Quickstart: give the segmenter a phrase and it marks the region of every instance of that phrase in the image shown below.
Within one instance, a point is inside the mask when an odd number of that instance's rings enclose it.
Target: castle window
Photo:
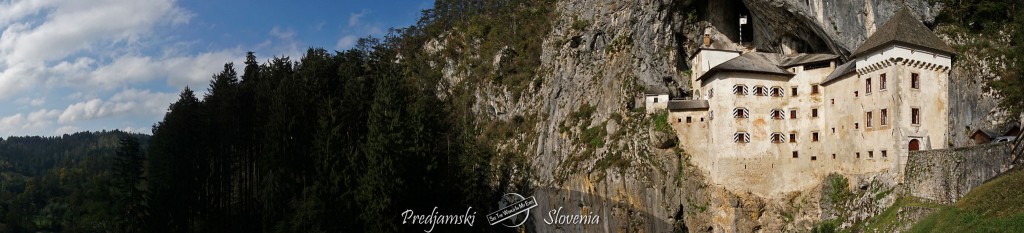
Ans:
[[[915,125],[919,125],[920,123],[920,112],[919,108],[912,108],[911,111],[912,124]]]
[[[816,156],[812,156],[811,159],[812,161],[816,161]]]
[[[873,126],[872,123],[872,115],[873,115],[871,111],[867,111],[865,116],[866,126],[867,128],[871,128]]]
[[[835,99],[833,99],[835,98],[831,99],[831,104],[834,105],[835,103]]]
[[[767,96],[768,94],[768,90],[766,87],[762,86],[755,86],[754,89],[754,95],[757,96]]]
[[[887,121],[887,109],[881,109],[880,112],[880,121],[882,126],[884,126],[888,124]]]
[[[773,133],[770,138],[772,143],[776,143],[776,144],[785,142],[784,141],[784,137],[782,133]]]
[[[797,96],[798,94],[798,88],[794,86],[794,87],[791,88],[791,93],[792,91],[791,95],[793,96]]]
[[[811,94],[819,94],[819,84],[813,84],[811,87]]]
[[[745,132],[738,132],[734,134],[734,142],[739,143],[749,143],[750,141],[750,137],[749,133]]]
[[[881,156],[882,158],[886,158],[887,156],[887,151],[885,150],[881,150]]]
[[[785,112],[780,109],[773,109],[770,114],[773,119],[785,119]]]
[[[860,157],[860,153],[858,152],[856,152],[855,155],[858,160]]]
[[[659,102],[659,98],[655,97],[653,100],[654,103],[658,103]]]
[[[866,78],[865,81],[865,93],[866,95],[870,95],[871,93],[871,78]]]
[[[836,154],[832,154],[832,159],[836,159]]]
[[[919,75],[918,73],[912,73],[911,76],[911,88],[914,89],[918,89],[920,88],[920,84]]]
[[[812,132],[812,141],[815,142],[819,141],[819,133],[817,132]]]
[[[868,151],[868,156],[869,158],[873,158],[873,151]]]
[[[859,97],[859,92],[858,91],[854,91],[854,97]]]
[[[812,118],[817,118],[818,116],[818,109],[814,108],[815,109],[811,109],[811,114]]]
[[[749,92],[747,86],[740,84],[733,86],[733,93],[737,95],[748,95]]]
[[[677,122],[680,123],[682,122],[682,119],[681,118],[677,118]]]
[[[886,75],[885,73],[881,73],[879,79],[879,84],[880,90],[886,90],[887,87],[886,86],[887,80]]]
[[[797,117],[797,110],[793,109],[795,110],[790,110],[790,119],[796,119]]]
[[[686,119],[686,123],[690,123],[692,122],[692,118],[691,116],[687,116]]]
[[[794,133],[790,133],[789,136],[789,142],[791,143],[795,143],[796,141],[796,134]]]
[[[783,97],[784,95],[784,89],[781,87],[772,87],[771,90],[771,96],[774,97]]]
[[[855,129],[859,129],[859,123],[854,123]]]
[[[798,151],[793,151],[792,154],[793,158],[798,158]]]
[[[733,112],[734,119],[735,118],[749,118],[749,111],[745,108],[735,108]]]

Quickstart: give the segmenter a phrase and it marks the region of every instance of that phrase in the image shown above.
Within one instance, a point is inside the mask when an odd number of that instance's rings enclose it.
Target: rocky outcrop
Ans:
[[[707,32],[715,44],[739,49],[738,42],[750,49],[773,52],[824,52],[847,56],[901,7],[909,6],[927,25],[931,25],[940,7],[928,4],[926,0],[766,0],[682,1],[660,0],[619,1],[613,0],[567,0],[556,3],[551,31],[544,40],[537,76],[521,97],[497,83],[475,84],[473,113],[482,121],[510,121],[514,118],[528,116],[528,132],[497,143],[497,153],[522,154],[529,169],[514,168],[526,172],[537,198],[553,205],[571,204],[573,194],[585,193],[613,204],[599,206],[610,215],[607,225],[586,230],[665,232],[682,229],[707,232],[734,231],[808,231],[814,223],[830,217],[851,216],[850,223],[875,214],[893,202],[875,202],[873,198],[878,192],[866,192],[849,202],[857,207],[842,213],[820,207],[821,189],[770,197],[731,192],[708,182],[706,170],[689,165],[684,148],[677,148],[672,135],[659,135],[652,127],[653,117],[634,109],[641,108],[643,91],[651,86],[668,88],[676,97],[685,97],[689,91],[689,58]],[[978,70],[955,67],[951,85],[968,87],[949,93],[956,131],[988,116],[994,102],[972,74]],[[461,71],[453,58],[439,64],[444,67],[442,87],[454,87],[471,75]],[[497,54],[470,54],[464,56],[484,58],[498,68],[514,51],[502,48]],[[938,194],[939,184],[921,178],[915,191],[949,199],[947,194]],[[892,185],[867,177],[852,177],[853,185],[874,184],[881,190]],[[749,15],[751,20],[740,40],[737,15]],[[565,230],[555,226],[535,224],[530,228],[542,232]],[[450,31],[427,46],[437,51],[438,41],[457,36]],[[547,213],[533,213],[536,224]],[[658,219],[644,222],[638,213]],[[976,180],[954,186],[966,188]],[[948,172],[964,172],[951,168]],[[947,41],[959,41],[946,36]]]
[[[650,141],[652,145],[659,149],[668,149],[677,145],[678,139],[677,135],[667,132],[653,131],[653,129],[650,133]]]
[[[1006,171],[1013,167],[1013,157],[1009,152],[1013,144],[1007,143],[995,143],[978,146],[950,149],[921,151],[911,152],[906,170],[904,187],[906,194],[943,203],[951,203],[955,202],[973,188]]]

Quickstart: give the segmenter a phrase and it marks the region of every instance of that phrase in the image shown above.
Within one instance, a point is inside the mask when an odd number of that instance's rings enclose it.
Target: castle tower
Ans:
[[[934,34],[905,7],[895,15],[866,40],[852,55],[852,61],[840,67],[822,83],[826,88],[826,101],[831,102],[826,109],[838,120],[835,127],[848,130],[850,137],[861,137],[863,143],[839,145],[839,151],[854,151],[875,156],[898,156],[893,168],[900,173],[901,180],[910,151],[946,148],[947,143],[949,74],[955,53],[952,48]]]

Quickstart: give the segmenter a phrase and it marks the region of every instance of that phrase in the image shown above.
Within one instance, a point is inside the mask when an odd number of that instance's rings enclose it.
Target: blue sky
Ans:
[[[183,87],[189,86],[198,91],[205,91],[210,77],[222,69],[224,63],[234,62],[238,71],[246,51],[254,51],[262,63],[274,56],[289,56],[296,60],[307,47],[322,47],[329,50],[343,50],[349,48],[360,37],[383,35],[390,28],[406,27],[416,22],[422,10],[433,6],[433,0],[367,1],[310,1],[102,0],[0,0],[0,136],[44,135],[49,136],[88,130],[117,129],[150,134],[152,125],[163,117],[167,107]]]

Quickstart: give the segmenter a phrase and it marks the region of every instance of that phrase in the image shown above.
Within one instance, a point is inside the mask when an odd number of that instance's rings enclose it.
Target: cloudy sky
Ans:
[[[230,0],[0,0],[0,137],[28,135],[54,136],[77,131],[111,129],[150,133],[153,124],[161,119],[167,108],[183,87],[189,86],[198,91],[206,91],[210,76],[222,69],[224,63],[235,62],[238,72],[246,51],[254,51],[262,63],[274,56],[289,56],[296,60],[306,48],[313,46],[333,50],[343,50],[352,46],[358,38],[370,35],[380,36],[392,27],[405,27],[416,22],[421,10],[432,6],[433,0],[376,1],[372,0],[314,0],[310,1]]]

